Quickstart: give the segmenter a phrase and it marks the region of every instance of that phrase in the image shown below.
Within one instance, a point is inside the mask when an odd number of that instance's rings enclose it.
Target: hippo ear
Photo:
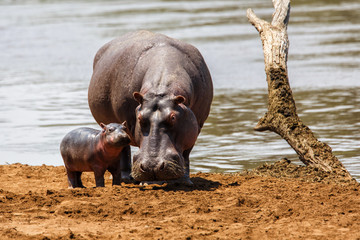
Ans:
[[[184,97],[180,95],[177,96],[173,99],[175,100],[173,100],[176,105],[183,103],[186,101],[185,97]]]
[[[128,128],[127,123],[125,120],[122,124],[122,125],[126,130]]]
[[[134,92],[133,95],[134,99],[140,104],[144,103],[143,102],[143,95],[142,94],[138,92]]]
[[[103,129],[103,133],[106,129],[106,125],[104,123],[100,123],[100,127]]]

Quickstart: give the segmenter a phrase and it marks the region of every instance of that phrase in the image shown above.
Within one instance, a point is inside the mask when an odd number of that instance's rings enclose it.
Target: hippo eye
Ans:
[[[116,129],[112,127],[111,127],[109,128],[108,129],[109,134],[110,133],[114,131]]]
[[[142,116],[144,115],[140,114],[139,113],[138,119],[141,126],[142,127],[144,128],[147,127],[148,123],[147,119]]]
[[[172,125],[174,125],[176,121],[176,117],[175,113],[171,113],[168,118],[168,123]]]

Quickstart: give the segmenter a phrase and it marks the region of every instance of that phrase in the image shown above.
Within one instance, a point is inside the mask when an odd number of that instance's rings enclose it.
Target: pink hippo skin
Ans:
[[[90,128],[80,128],[73,130],[66,135],[61,142],[60,149],[67,173],[68,176],[69,188],[84,187],[81,180],[81,176],[82,172],[94,172],[96,184],[96,187],[104,187],[104,174],[107,169],[112,174],[113,180],[112,185],[119,185],[122,177],[128,179],[131,168],[128,162],[130,151],[130,139],[127,133],[127,129],[124,122],[123,124],[111,123],[107,125],[101,123],[102,131]]]

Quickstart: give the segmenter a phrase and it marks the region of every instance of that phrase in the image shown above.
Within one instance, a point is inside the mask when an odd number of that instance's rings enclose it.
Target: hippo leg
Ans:
[[[81,178],[82,172],[73,171],[67,170],[67,174],[68,178],[69,188],[75,188],[79,187],[80,188],[84,188],[83,184],[82,183]]]
[[[95,181],[96,183],[96,187],[105,187],[105,183],[104,176],[106,169],[98,169],[94,171]]]
[[[130,146],[125,146],[121,153],[120,165],[121,175],[121,179],[128,180],[132,179],[131,178],[130,174],[131,172],[131,150]]]
[[[82,182],[81,179],[82,172],[76,172],[76,174],[77,186],[81,188],[85,188],[85,187]]]
[[[111,173],[113,179],[112,184],[113,185],[120,185],[122,180],[129,180],[131,179],[130,175],[131,169],[131,151],[130,146],[126,146],[122,151],[120,156],[120,160],[109,166],[107,170]]]
[[[185,172],[184,176],[179,179],[180,180],[184,183],[183,184],[190,186],[193,186],[193,182],[190,179],[190,163],[189,156],[191,151],[193,147],[191,147],[191,148],[183,152],[183,155],[185,164]]]
[[[107,170],[111,173],[113,181],[112,179],[112,185],[120,185],[121,183],[121,173],[120,166],[119,162],[116,162],[116,164],[114,164],[110,166],[109,166]]]
[[[68,181],[69,187],[70,188],[75,188],[76,186],[76,172],[74,172],[67,170]]]
[[[112,168],[108,168],[108,171],[111,173],[112,177],[112,185],[120,185],[121,183],[121,175],[119,171],[117,170],[113,170]]]

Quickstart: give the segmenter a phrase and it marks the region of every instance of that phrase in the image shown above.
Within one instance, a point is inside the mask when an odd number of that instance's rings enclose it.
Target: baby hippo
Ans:
[[[121,181],[121,174],[132,169],[129,165],[130,153],[130,139],[127,133],[126,122],[121,124],[113,123],[106,125],[102,123],[100,124],[102,131],[90,128],[79,128],[71,131],[64,137],[61,143],[60,148],[61,153],[66,169],[70,188],[84,187],[81,180],[81,176],[82,172],[94,172],[96,184],[96,187],[104,187],[104,174],[107,169],[112,174],[113,180],[112,185],[119,185]]]

